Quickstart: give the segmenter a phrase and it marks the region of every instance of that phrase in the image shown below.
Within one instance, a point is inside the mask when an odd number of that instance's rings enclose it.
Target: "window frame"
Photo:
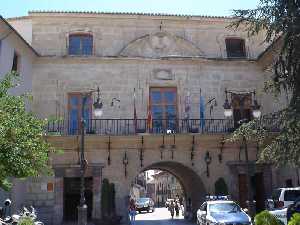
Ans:
[[[233,59],[237,58],[235,59],[240,59],[247,58],[246,43],[245,39],[244,38],[236,37],[229,37],[225,38],[225,46],[227,57],[228,58]],[[229,43],[228,42],[232,41],[236,41],[238,40],[242,42],[241,45],[242,43],[242,49],[241,49],[243,53],[243,55],[239,56],[230,55],[229,46],[228,47]]]
[[[233,111],[233,113],[234,127],[238,127],[241,125],[237,123],[240,121],[239,120],[245,119],[250,120],[254,119],[253,118],[252,111],[252,95],[249,93],[232,93],[231,98],[231,103]],[[238,113],[240,114],[240,118],[237,118],[236,115]],[[242,103],[243,105],[240,104]],[[247,116],[248,114],[248,118]]]
[[[19,54],[15,51],[14,50],[13,59],[11,71],[16,71],[14,72],[20,73],[20,65],[21,61],[20,60],[21,58]],[[16,65],[15,62],[15,57],[16,59]],[[16,66],[16,69],[13,68]]]
[[[93,33],[89,32],[73,32],[68,34],[67,43],[67,54],[70,56],[93,56],[94,54],[95,45],[94,41],[94,37]],[[70,54],[70,40],[72,36],[85,37],[91,37],[92,40],[91,41],[92,45],[91,54],[83,54],[82,47],[82,40],[80,37],[80,46],[81,46],[80,50],[80,54]]]
[[[83,92],[68,92],[67,95],[67,100],[68,102],[67,107],[68,119],[69,129],[71,128],[70,124],[71,116],[71,108],[72,110],[71,99],[73,97],[77,97],[79,100],[77,108],[77,127],[78,127],[77,131],[80,132],[81,132],[81,124],[82,110],[81,112],[82,106],[82,97],[83,99],[84,95],[87,95],[88,101],[86,104],[89,104],[85,107],[87,107],[89,114],[90,115],[88,115],[90,119],[93,119],[92,106],[92,95],[91,93]],[[89,121],[86,121],[85,127],[88,131],[89,124]]]
[[[152,112],[152,106],[161,106],[165,107],[169,105],[172,106],[174,105],[175,107],[176,121],[178,118],[178,100],[177,91],[177,87],[166,87],[156,86],[153,86],[149,87],[149,106],[151,110],[151,114]],[[158,103],[155,103],[153,104],[151,96],[152,90],[156,90],[154,89],[160,90],[160,93],[164,93],[168,91],[166,90],[171,90],[174,94],[175,92],[175,97],[174,104],[168,104],[163,98],[162,103],[156,104]],[[163,111],[163,120],[167,120],[165,111]],[[153,119],[155,119],[153,115],[152,114]],[[165,90],[166,91],[161,91],[161,90]]]

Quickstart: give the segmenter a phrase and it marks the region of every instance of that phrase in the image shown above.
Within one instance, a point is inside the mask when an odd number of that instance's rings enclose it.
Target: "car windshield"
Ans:
[[[138,200],[137,198],[137,203],[141,204],[139,203],[145,203],[149,201],[149,198],[139,198]]]
[[[298,198],[300,197],[300,190],[286,190],[284,196],[284,200],[287,201],[294,201]]]
[[[213,213],[222,212],[236,212],[241,211],[240,207],[236,204],[231,202],[232,203],[220,203],[210,204],[209,207],[209,211]]]

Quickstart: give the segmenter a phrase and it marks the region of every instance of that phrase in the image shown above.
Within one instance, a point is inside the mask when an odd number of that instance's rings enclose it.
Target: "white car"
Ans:
[[[278,219],[285,225],[287,225],[287,207],[285,207],[283,208],[271,210],[269,210],[269,213],[273,215]]]
[[[224,200],[219,200],[215,201],[207,201],[202,204],[200,208],[197,212],[197,224],[204,225],[214,225],[218,224],[222,225],[229,224],[233,224],[252,225],[251,218],[241,209],[239,205],[232,201]]]
[[[279,188],[274,190],[272,194],[272,199],[268,199],[267,202],[267,208],[271,209],[275,208],[279,208],[286,207],[294,203],[295,200],[300,197],[300,187],[297,187],[293,188]]]

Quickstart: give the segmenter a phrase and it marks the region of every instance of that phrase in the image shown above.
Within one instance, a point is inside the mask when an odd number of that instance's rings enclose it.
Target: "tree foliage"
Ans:
[[[282,222],[279,220],[274,216],[267,211],[265,211],[267,210],[263,211],[255,216],[254,221],[255,221],[255,225],[282,225]]]
[[[291,219],[288,223],[288,225],[300,225],[300,214],[299,213],[295,213],[295,215],[294,213]]]
[[[25,102],[29,100],[27,95],[17,96],[9,95],[9,89],[15,87],[18,75],[15,73],[9,73],[0,82],[0,187],[6,190],[9,190],[10,186],[9,178],[13,177],[20,178],[31,176],[37,176],[41,173],[50,171],[47,165],[48,159],[48,154],[50,150],[50,146],[43,138],[43,134],[45,125],[45,121],[37,119],[32,113],[26,111]]]
[[[260,32],[265,32],[265,41],[271,44],[278,44],[281,46],[279,55],[275,59],[273,67],[273,73],[270,81],[266,83],[266,91],[272,91],[275,95],[289,93],[290,97],[287,107],[278,112],[279,118],[279,123],[281,126],[281,130],[278,136],[270,144],[263,148],[260,155],[260,159],[270,161],[278,165],[285,165],[300,166],[300,0],[260,0],[258,8],[250,10],[234,10],[234,16],[238,19],[232,23],[232,27],[238,28],[245,27],[249,35],[254,35]],[[235,132],[234,136],[242,135],[241,129],[245,129],[246,126],[251,127],[253,125],[250,124],[242,126]]]

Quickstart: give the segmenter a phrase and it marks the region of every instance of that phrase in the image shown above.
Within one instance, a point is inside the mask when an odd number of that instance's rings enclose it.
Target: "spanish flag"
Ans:
[[[153,124],[151,109],[150,105],[148,105],[147,120],[147,126],[149,133],[152,129],[152,122]]]

